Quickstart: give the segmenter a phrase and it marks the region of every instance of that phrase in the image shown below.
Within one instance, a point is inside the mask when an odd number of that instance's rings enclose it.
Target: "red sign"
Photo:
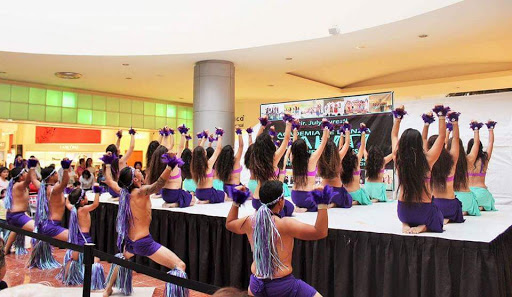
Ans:
[[[83,129],[70,128],[52,127],[48,127],[36,126],[36,130],[35,141],[37,143],[84,143],[97,144],[101,143],[101,130]]]

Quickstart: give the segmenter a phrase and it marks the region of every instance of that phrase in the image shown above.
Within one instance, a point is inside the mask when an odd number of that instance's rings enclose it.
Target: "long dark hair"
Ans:
[[[166,153],[168,152],[168,150],[165,146],[161,145],[159,145],[154,151],[150,160],[148,170],[149,170],[149,174],[148,179],[149,184],[152,184],[157,181],[160,176],[165,169],[167,165],[161,162],[161,156]]]
[[[441,190],[446,190],[446,180],[449,175],[452,168],[454,164],[454,162],[450,154],[443,145],[441,153],[439,157],[432,168],[431,175],[431,184],[432,186]],[[429,137],[427,144],[429,149],[433,146],[435,142],[439,135],[433,135]]]
[[[229,183],[230,176],[234,168],[234,151],[231,145],[227,145],[222,148],[221,152],[218,157],[215,168],[217,173],[218,178],[225,183]]]
[[[244,164],[247,169],[251,170],[251,167],[250,162],[253,150],[253,144],[251,144],[247,149],[247,150],[244,156]]]
[[[160,145],[158,141],[154,140],[149,143],[146,153],[146,168],[150,168],[150,164],[151,158],[154,152]]]
[[[384,165],[384,154],[381,149],[377,146],[374,146],[369,150],[368,155],[368,159],[366,163],[366,176],[370,179],[374,180],[378,178],[380,173],[380,171]]]
[[[455,174],[454,179],[454,191],[458,191],[462,189],[466,189],[468,184],[468,180],[467,171],[468,173],[467,164],[467,158],[466,153],[463,148],[463,143],[461,139],[459,139],[459,153],[457,161]],[[447,149],[450,150],[452,145],[453,138],[449,138]]]
[[[197,146],[194,150],[192,154],[191,165],[191,170],[192,176],[195,182],[198,183],[206,179],[207,175],[208,160],[206,156],[205,149],[201,146]]]
[[[184,179],[192,179],[192,176],[190,166],[192,158],[192,152],[189,148],[185,148],[182,153],[181,156],[182,161],[183,159],[184,164],[181,168],[181,172],[183,180]]]
[[[488,159],[488,153],[483,151],[483,147],[481,141],[479,141],[479,148],[477,157],[475,160],[474,165],[474,169],[476,169],[476,164],[479,159],[480,159],[481,163],[481,168],[483,169],[484,166]],[[474,144],[474,140],[473,138],[468,141],[467,150],[467,154],[470,154],[472,148]]]
[[[274,173],[273,160],[276,148],[270,136],[266,133],[263,133],[258,136],[253,144],[252,154],[250,156],[250,165],[249,167],[253,174],[256,180],[262,182],[273,179],[277,178]]]
[[[341,168],[341,161],[338,148],[333,140],[329,139],[326,144],[325,148],[322,154],[319,159],[318,164],[319,175],[324,179],[332,179],[340,176]]]
[[[116,155],[119,156],[119,152],[116,145],[115,144],[111,144],[107,146],[106,151],[107,152],[111,152],[111,153]]]
[[[127,189],[130,194],[133,189],[137,187],[136,186],[133,182],[134,177],[132,173],[132,168],[128,166],[124,168],[120,172],[119,176],[118,185],[120,188],[124,188]]]
[[[291,147],[291,152],[293,157],[292,160],[293,175],[295,183],[298,187],[307,186],[307,180],[308,164],[310,156],[306,142],[302,139],[297,139],[299,140],[294,141]]]
[[[91,167],[92,167],[92,160],[93,162],[92,158],[87,158],[86,163],[86,168]]]
[[[77,209],[81,206],[79,202],[79,200],[82,194],[82,189],[78,188],[76,188],[72,190],[72,192],[68,195],[68,199],[70,203],[70,204],[74,205]]]
[[[355,170],[357,167],[358,158],[351,147],[350,146],[346,154],[342,160],[342,166],[341,179],[343,184],[348,184],[352,182],[354,178],[353,174]]]
[[[409,128],[404,131],[401,136],[398,144],[398,148],[396,158],[396,165],[399,181],[398,190],[402,190],[403,201],[408,203],[421,202],[422,200],[423,193],[430,195],[429,190],[426,185],[425,180],[430,169],[426,156],[423,150],[423,141],[420,132],[414,129]]]
[[[207,159],[210,159],[213,154],[214,154],[215,150],[211,147],[207,147],[206,150],[206,155]]]
[[[112,179],[115,181],[117,181],[119,176],[119,160],[117,157],[112,163],[111,165]],[[119,154],[119,152],[115,144],[111,144],[107,146],[106,151],[106,152],[110,152],[118,157],[120,157]],[[105,169],[105,166],[102,167]]]

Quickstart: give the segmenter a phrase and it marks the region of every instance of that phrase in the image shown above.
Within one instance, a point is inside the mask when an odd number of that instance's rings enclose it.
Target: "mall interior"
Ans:
[[[471,120],[497,120],[493,160],[489,164],[487,186],[496,199],[497,218],[482,215],[483,225],[468,217],[465,224],[473,224],[475,233],[447,227],[440,237],[402,235],[394,203],[391,231],[381,231],[371,216],[363,213],[347,226],[337,222],[352,217],[329,211],[329,236],[318,243],[306,243],[296,238],[293,254],[294,275],[315,287],[322,296],[512,296],[512,257],[503,251],[512,247],[512,230],[506,207],[512,207],[511,178],[507,173],[512,169],[512,74],[512,0],[346,1],[210,1],[138,3],[119,1],[77,3],[59,0],[48,3],[36,1],[3,3],[0,12],[0,25],[3,29],[0,39],[0,168],[15,169],[17,155],[26,161],[36,157],[41,168],[52,165],[60,168],[63,158],[72,159],[71,168],[77,170],[80,159],[91,159],[96,175],[105,168],[102,160],[107,146],[116,142],[122,130],[118,155],[126,155],[130,146],[129,129],[135,129],[135,145],[126,164],[133,167],[139,161],[145,171],[148,143],[161,138],[161,129],[187,125],[195,147],[197,133],[222,127],[225,131],[222,144],[239,148],[235,127],[243,129],[244,142],[248,139],[246,128],[260,129],[259,117],[270,116],[267,107],[295,104],[303,108],[310,102],[324,102],[337,99],[391,94],[388,113],[391,128],[393,109],[404,105],[409,117],[400,131],[410,128],[422,130],[421,114],[439,103],[461,112],[461,137],[465,147],[473,133],[467,127]],[[188,278],[206,286],[231,287],[241,291],[222,293],[213,296],[265,296],[253,292],[250,267],[252,251],[246,238],[227,232],[224,227],[230,206],[206,209],[204,204],[166,212],[153,202],[151,235],[177,254],[187,265]],[[65,286],[55,277],[60,269],[46,270],[27,268],[31,247],[28,233],[26,239],[27,255],[0,253],[0,278],[8,287],[0,296],[25,296],[17,286],[41,295],[40,287],[29,287],[43,282],[62,296],[100,296],[104,291],[85,292],[85,285]],[[117,204],[102,194],[99,208],[93,214],[92,237],[101,253],[115,254]],[[165,283],[147,270],[133,273],[134,296],[171,296]],[[378,259],[367,256],[367,262],[340,260],[334,254],[348,251],[338,240],[362,234]],[[355,264],[379,270],[376,274],[392,274],[399,278],[406,270],[413,271],[418,283],[407,285],[392,277],[371,277]],[[209,296],[216,290],[193,283],[187,286],[191,296]],[[132,262],[157,272],[168,271],[151,260],[139,256]],[[397,172],[390,166],[388,196],[397,199]],[[313,264],[319,261],[336,262],[353,276],[344,278],[335,266],[309,264],[308,256]],[[415,248],[422,244],[423,256],[403,256],[403,248]],[[440,268],[425,259],[431,251],[434,260],[449,263],[451,268]],[[62,263],[66,249],[53,247],[55,258]],[[445,258],[433,247],[437,241],[447,245]],[[253,176],[246,167],[238,183],[245,184]],[[350,114],[346,112],[329,114],[328,120],[344,119]],[[388,249],[404,237],[400,250],[390,256]],[[474,260],[481,269],[468,270],[461,262]],[[345,244],[362,250],[362,236]],[[489,139],[487,129],[482,128],[481,139],[485,150]],[[239,248],[240,261],[223,251]],[[376,236],[381,233],[394,236],[384,244]],[[314,224],[316,216],[307,211],[303,220]],[[171,136],[177,149],[182,136],[177,132]],[[470,273],[489,274],[489,279],[468,277]],[[0,179],[0,188],[5,189],[12,176]],[[491,239],[476,239],[477,235],[496,232]],[[423,267],[404,264],[424,258]],[[101,259],[107,274],[112,261]],[[445,281],[427,274],[448,274]],[[291,160],[285,175],[292,180]],[[274,120],[280,121],[284,110],[279,109]],[[464,253],[453,251],[462,246],[469,249]],[[32,203],[40,203],[31,189]],[[360,276],[369,286],[357,285]],[[490,288],[484,283],[501,283],[495,288]],[[277,138],[284,139],[284,125]],[[405,242],[413,237],[424,242]],[[380,258],[396,260],[382,264]],[[320,124],[323,112],[316,112]],[[179,229],[185,222],[188,229]],[[0,226],[4,236],[7,229]]]

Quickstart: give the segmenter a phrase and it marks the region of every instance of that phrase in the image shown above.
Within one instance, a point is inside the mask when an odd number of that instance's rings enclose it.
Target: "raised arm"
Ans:
[[[351,142],[350,135],[350,129],[345,129],[344,134],[344,139],[342,147],[341,145],[342,141],[340,139],[339,144],[340,149],[339,151],[339,155],[341,160],[344,158],[350,147],[350,140]]]
[[[366,133],[364,130],[361,134],[361,145],[358,151],[357,158],[358,156],[359,163],[363,157],[366,150]]]
[[[246,130],[248,134],[248,142],[249,146],[253,144],[253,139],[252,134],[253,130],[252,127],[247,128]]]
[[[208,161],[208,167],[212,169],[222,149],[222,135],[218,135],[217,144],[215,150],[213,154]]]
[[[244,143],[241,129],[238,127],[236,127],[236,131],[238,138],[238,147],[237,152],[235,155],[235,164],[240,162],[242,155],[244,147]]]
[[[494,138],[494,125],[497,123],[493,122],[493,125],[489,126],[489,122],[491,122],[493,121],[490,121],[486,124],[488,125],[489,137],[489,141],[488,146],[486,151],[488,155],[488,161],[490,160],[493,152]]]
[[[93,190],[95,194],[95,198],[92,204],[87,205],[83,206],[83,209],[88,212],[90,212],[97,208],[99,205],[99,198],[101,193],[101,189],[98,185],[94,185]]]
[[[118,184],[118,183],[113,180],[112,173],[111,164],[106,164],[105,175],[105,184],[113,190],[114,192],[119,193],[120,193],[120,189],[121,190]]]
[[[131,135],[130,144],[129,148],[126,153],[119,161],[119,170],[121,170],[125,167],[127,166],[127,161],[131,156],[134,150],[135,142],[135,131],[132,127],[132,129],[130,129],[129,134]]]
[[[120,152],[120,144],[122,136],[122,130],[118,130],[117,134],[116,132],[117,139],[116,144],[115,143],[118,152]]]
[[[319,204],[316,221],[314,226],[307,224],[301,222],[293,218],[286,217],[282,220],[286,220],[286,224],[283,224],[286,232],[295,238],[302,240],[318,240],[324,238],[328,235],[328,220],[327,207],[322,207],[321,208]]]
[[[172,171],[172,169],[168,164],[165,169],[160,176],[157,181],[150,185],[143,185],[140,189],[140,193],[142,193],[142,195],[148,196],[152,194],[154,194],[158,192],[162,189],[166,182],[169,178]]]
[[[70,212],[72,210],[73,206],[69,201],[69,200],[66,196],[65,202],[66,210],[67,208]]]
[[[287,121],[286,124],[285,133],[284,138],[280,146],[276,151],[274,155],[273,164],[275,168],[278,164],[280,160],[286,151],[290,138],[291,130],[291,122]]]
[[[286,168],[289,158],[291,154],[291,146],[289,146],[286,151],[284,159],[282,168],[279,169],[281,170],[286,170]]]
[[[330,135],[330,131],[328,127],[324,127],[321,141],[319,146],[316,151],[311,154],[309,162],[315,163],[314,164],[315,166],[323,152],[328,140],[329,140]]]
[[[426,123],[425,122],[422,131],[422,135],[421,133],[422,138],[423,148],[425,152],[428,151],[428,135],[430,124]]]
[[[456,166],[459,154],[460,147],[459,144],[460,131],[458,123],[458,116],[459,114],[454,112],[450,112],[447,116],[448,120],[452,127],[453,135],[450,151],[450,155],[451,155],[455,165],[456,168]],[[447,133],[446,140],[445,142],[447,146],[449,139],[449,137],[448,139],[450,133],[448,132]]]
[[[473,163],[476,159],[477,158],[480,144],[480,140],[479,129],[473,129],[474,133],[474,138],[473,136],[474,142],[470,152],[467,156],[467,159]],[[471,122],[475,122],[477,121],[473,121]]]
[[[203,133],[203,134],[199,142],[198,146],[204,146],[204,144],[207,139],[209,134],[208,135],[208,130],[204,130]]]
[[[394,157],[395,159],[398,148],[399,137],[398,136],[400,128],[401,121],[406,112],[403,105],[401,105],[392,112],[395,119],[393,125],[391,135],[392,149],[393,159]]]
[[[446,115],[449,110],[441,105],[437,105],[434,109],[442,108],[443,110],[438,113],[436,112],[438,116],[439,128],[438,136],[432,147],[426,153],[426,157],[431,169],[439,157],[444,147],[444,143],[446,135]]]
[[[172,130],[172,132],[170,132],[169,139],[169,145],[167,146],[168,150],[168,151],[172,151],[174,146],[175,138],[174,132],[171,128],[170,130]]]
[[[185,134],[181,134],[180,137],[180,141],[177,153],[177,156],[180,158],[183,151],[185,147],[186,134],[185,136]]]
[[[70,170],[68,166],[68,168],[64,168],[63,166],[63,173],[61,181],[56,184],[53,189],[53,192],[57,194],[62,193],[67,186],[70,178],[69,176],[69,172]]]

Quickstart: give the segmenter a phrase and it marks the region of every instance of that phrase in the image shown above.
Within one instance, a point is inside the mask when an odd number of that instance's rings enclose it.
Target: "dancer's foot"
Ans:
[[[421,225],[419,226],[410,228],[409,233],[410,234],[420,234],[418,233],[426,232],[427,230],[427,229],[426,225]]]
[[[402,232],[406,234],[410,233],[410,231],[411,227],[407,224],[403,223],[402,226]]]
[[[372,203],[376,203],[380,201],[377,199],[371,199]]]
[[[106,288],[103,293],[103,297],[107,297],[111,295],[112,295],[113,291],[112,288]]]
[[[448,224],[449,220],[450,219],[444,219],[443,222],[444,225]]]
[[[179,207],[179,204],[177,203],[168,203],[164,202],[162,205],[162,208],[174,208]]]

